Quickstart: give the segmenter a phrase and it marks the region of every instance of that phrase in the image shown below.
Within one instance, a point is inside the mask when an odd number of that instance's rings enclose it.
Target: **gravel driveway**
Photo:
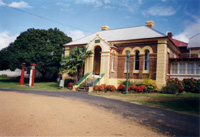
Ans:
[[[10,92],[17,92],[31,94],[35,94],[44,96],[48,96],[64,98],[77,99],[99,107],[103,107],[112,112],[120,115],[129,120],[132,120],[137,122],[138,123],[152,128],[163,133],[167,134],[171,136],[200,136],[199,129],[200,119],[199,117],[183,114],[177,113],[172,111],[151,107],[149,107],[141,105],[125,102],[119,101],[120,100],[109,99],[101,97],[93,96],[83,92],[59,92],[41,91],[19,90],[4,89],[0,89],[1,91]]]

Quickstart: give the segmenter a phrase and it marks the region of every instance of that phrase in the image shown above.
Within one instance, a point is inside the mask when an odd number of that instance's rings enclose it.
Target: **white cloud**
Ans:
[[[2,1],[4,0],[0,0],[0,6],[5,6],[6,4]]]
[[[104,0],[105,5],[106,4],[110,3],[110,0]]]
[[[72,37],[73,41],[81,38],[85,36],[83,32],[79,30],[75,30],[71,31],[67,31],[67,35],[71,37]]]
[[[29,4],[23,1],[19,1],[21,2],[13,2],[7,5],[10,7],[17,8],[31,8],[31,6],[27,5]]]
[[[187,43],[189,40],[189,39],[184,33],[182,33],[178,35],[175,35],[173,38]]]
[[[18,34],[13,36],[9,36],[9,32],[7,31],[3,31],[5,32],[0,33],[0,50],[8,46],[9,46],[10,43],[15,41],[18,35]]]
[[[170,7],[162,6],[154,6],[150,8],[146,11],[142,13],[145,14],[147,14],[155,16],[170,16],[175,14],[176,12],[176,11],[173,7],[169,6]]]
[[[189,38],[197,34],[198,33],[200,33],[200,18],[196,17],[194,17],[195,21],[195,22],[188,24],[186,24],[184,31],[179,34],[175,35],[174,38],[180,40],[185,41],[183,42],[188,42]]]
[[[63,11],[67,11],[71,10],[70,5],[71,4],[61,3],[59,2],[55,4],[61,7],[60,10]]]
[[[93,7],[99,7],[103,5],[101,1],[99,0],[77,0],[76,3],[79,4],[91,4],[95,6]]]

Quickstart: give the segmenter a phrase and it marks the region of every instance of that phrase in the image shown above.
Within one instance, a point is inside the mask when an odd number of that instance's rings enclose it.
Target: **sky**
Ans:
[[[188,42],[189,38],[199,33],[200,33],[200,0],[0,0],[0,50],[8,46],[12,42],[23,32],[30,28],[41,29],[57,28],[62,31],[67,35],[71,37],[75,40],[85,36],[101,30],[101,26],[106,25],[111,29],[124,28],[129,27],[140,26],[145,25],[145,21],[152,20],[156,23],[154,29],[166,35],[168,31],[173,33],[173,38],[186,42]]]

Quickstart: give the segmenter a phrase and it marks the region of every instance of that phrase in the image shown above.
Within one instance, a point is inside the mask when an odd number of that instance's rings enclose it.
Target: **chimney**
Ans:
[[[154,21],[150,20],[151,21],[146,21],[146,26],[147,26],[153,29],[155,24]]]
[[[173,35],[172,32],[168,32],[167,34],[169,38],[172,38]]]
[[[102,26],[101,29],[102,31],[107,30],[109,30],[109,27],[106,25]]]

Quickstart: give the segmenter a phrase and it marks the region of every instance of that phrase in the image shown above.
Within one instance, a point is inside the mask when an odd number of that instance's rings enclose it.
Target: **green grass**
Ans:
[[[148,94],[129,94],[127,95],[119,93],[91,93],[91,95],[95,95],[102,96],[109,98],[118,99],[123,101],[135,103],[144,105],[149,106],[161,108],[175,111],[177,112],[189,114],[199,116],[200,108],[200,94],[194,93],[181,93],[181,94],[177,96],[170,94],[154,93]]]
[[[9,89],[15,89],[30,90],[36,90],[51,91],[69,91],[68,89],[64,88],[65,89],[60,88],[58,83],[56,82],[38,82],[36,80],[33,87],[29,87],[28,79],[25,79],[25,82],[23,86],[20,86],[19,83],[19,78],[7,78],[3,76],[0,76],[0,88]]]

